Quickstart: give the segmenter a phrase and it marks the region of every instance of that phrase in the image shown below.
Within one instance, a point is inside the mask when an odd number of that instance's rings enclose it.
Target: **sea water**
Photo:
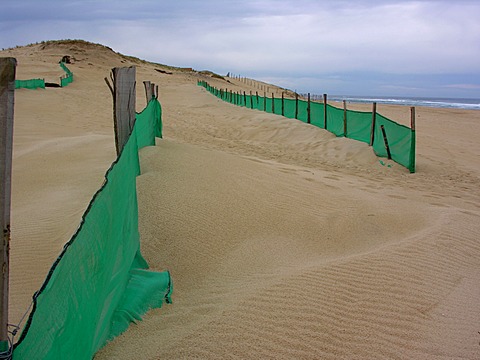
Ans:
[[[454,108],[459,109],[480,110],[480,99],[456,98],[434,98],[412,97],[372,97],[364,96],[366,97],[352,96],[329,96],[328,99],[334,101],[341,101],[346,100],[347,102],[358,103],[371,103],[375,102],[381,104],[405,105],[408,106],[422,106],[440,108]]]

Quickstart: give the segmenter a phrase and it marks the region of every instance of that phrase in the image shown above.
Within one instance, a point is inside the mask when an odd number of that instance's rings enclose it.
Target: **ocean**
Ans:
[[[329,96],[328,99],[334,101],[341,101],[346,100],[347,102],[364,103],[371,103],[376,102],[380,104],[388,104],[412,106],[421,106],[441,108],[454,108],[459,109],[480,110],[480,99],[454,98],[434,98],[412,97],[372,97],[364,96],[366,97],[354,96],[344,96],[338,95],[336,96]]]

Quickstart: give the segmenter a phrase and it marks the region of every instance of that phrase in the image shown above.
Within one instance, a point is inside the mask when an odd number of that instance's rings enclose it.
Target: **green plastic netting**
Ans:
[[[370,144],[372,136],[372,123],[373,113],[348,110],[346,111],[327,104],[326,117],[324,103],[310,102],[310,124],[327,130],[338,136],[343,136]],[[373,138],[373,149],[376,155],[382,157],[388,157],[387,144],[388,144],[392,160],[409,169],[411,173],[415,173],[415,156],[416,144],[415,131],[403,125],[397,123],[379,114],[376,114]],[[281,115],[293,119],[297,119],[303,122],[308,122],[308,102],[300,99],[291,99],[271,98],[254,95],[247,95],[225,91],[220,91],[204,81],[198,81],[198,85],[206,88],[209,92],[222,99],[234,104]],[[384,140],[382,125],[385,132],[387,141]]]
[[[62,87],[66,86],[72,82],[73,82],[73,74],[67,67],[64,62],[60,62],[59,64],[65,72],[66,74],[63,78],[62,76],[60,82],[61,87]]]
[[[15,88],[18,89],[22,88],[31,89],[35,89],[40,88],[44,89],[45,87],[45,83],[44,79],[38,79],[19,80],[15,80]]]
[[[105,343],[126,330],[130,323],[140,319],[149,308],[159,307],[165,302],[169,303],[172,290],[172,283],[168,272],[154,272],[146,270],[148,266],[140,252],[140,238],[138,230],[138,214],[136,188],[136,178],[140,173],[138,150],[144,146],[155,144],[155,136],[161,137],[161,108],[157,99],[152,99],[144,110],[136,116],[136,122],[132,133],[121,153],[106,174],[104,185],[94,196],[83,216],[80,226],[52,267],[41,289],[34,295],[32,311],[19,340],[14,346],[13,359],[90,359]]]

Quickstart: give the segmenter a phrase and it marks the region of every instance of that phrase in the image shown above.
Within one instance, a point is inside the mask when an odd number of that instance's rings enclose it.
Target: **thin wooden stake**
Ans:
[[[344,120],[344,136],[347,137],[347,107],[346,100],[343,100]]]
[[[387,152],[387,156],[390,161],[391,159],[391,154],[390,150],[386,133],[384,126],[385,125],[381,125],[381,129],[383,136],[385,147]]]
[[[272,113],[275,114],[275,102],[274,93],[272,93]]]
[[[411,143],[409,165],[409,169],[410,173],[415,173],[416,163],[416,134],[415,113],[415,107],[411,107]]]
[[[324,123],[326,131],[328,129],[327,122],[327,94],[323,94],[324,111]]]
[[[2,273],[0,277],[0,350],[3,352],[9,350],[8,330],[9,266],[10,236],[11,183],[12,161],[13,138],[14,104],[16,63],[16,58],[0,58],[0,226],[2,230]]]
[[[370,142],[370,146],[373,146],[374,141],[375,137],[375,132],[376,114],[376,102],[373,103],[372,114],[372,118],[371,133]]]
[[[264,111],[268,111],[266,109],[266,102],[267,96],[266,98],[266,93],[264,90]]]
[[[295,119],[298,119],[298,105],[299,101],[298,99],[298,95],[299,94],[295,93]]]
[[[308,93],[307,104],[307,123],[310,124],[311,122],[311,104],[310,93]]]
[[[253,109],[253,100],[252,91],[250,91],[250,99],[251,109]]]
[[[415,128],[415,107],[412,107],[410,108],[411,112],[411,130],[413,131],[417,130]]]
[[[282,92],[282,116],[285,116],[285,112],[284,109],[285,111],[284,96],[284,92]]]

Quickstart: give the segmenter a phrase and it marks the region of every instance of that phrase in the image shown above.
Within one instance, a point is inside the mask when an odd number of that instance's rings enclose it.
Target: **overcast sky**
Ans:
[[[386,0],[191,0],[0,0],[0,49],[47,40],[66,39],[81,39],[106,45],[121,53],[169,65],[211,70],[221,74],[231,73],[268,81],[300,92],[327,93],[333,95],[407,96],[480,98],[480,0],[420,0],[414,1]]]

